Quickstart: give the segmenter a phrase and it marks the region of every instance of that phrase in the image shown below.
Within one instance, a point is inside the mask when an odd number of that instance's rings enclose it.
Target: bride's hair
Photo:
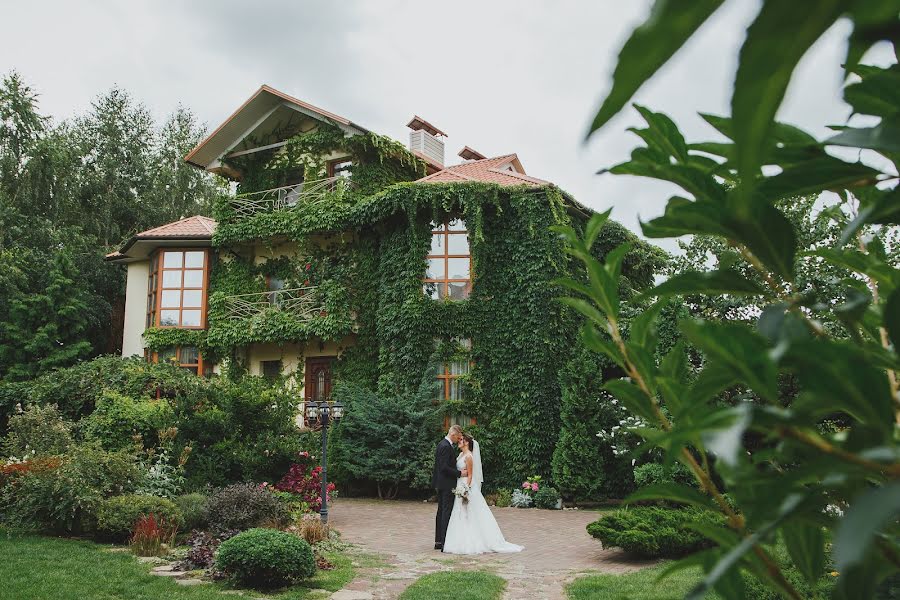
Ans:
[[[463,438],[465,439],[467,444],[470,451],[474,450],[474,440],[471,436],[467,434],[463,434]]]

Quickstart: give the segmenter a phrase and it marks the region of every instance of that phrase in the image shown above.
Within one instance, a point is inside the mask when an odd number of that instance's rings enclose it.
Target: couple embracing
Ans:
[[[464,433],[458,425],[454,425],[436,448],[433,485],[437,492],[438,506],[436,522],[435,548],[447,553],[460,554],[479,554],[491,552],[511,553],[522,551],[523,547],[506,541],[481,492],[483,477],[479,444],[472,437]],[[455,445],[460,451],[458,457],[454,449]]]

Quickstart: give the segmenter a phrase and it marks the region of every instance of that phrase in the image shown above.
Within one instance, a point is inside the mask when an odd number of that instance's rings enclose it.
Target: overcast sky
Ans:
[[[489,156],[517,152],[529,174],[550,180],[597,210],[614,206],[613,217],[638,232],[638,220],[660,215],[673,188],[650,180],[594,173],[627,158],[638,139],[624,130],[638,121],[630,109],[583,145],[586,127],[608,85],[617,52],[631,30],[646,17],[651,1],[494,0],[438,2],[404,0],[354,1],[145,0],[80,2],[4,1],[2,7],[4,30],[0,40],[0,72],[19,71],[40,96],[42,111],[58,119],[86,112],[93,97],[118,84],[162,118],[181,102],[213,129],[263,82],[405,143],[408,139],[407,121],[415,112],[448,133],[447,161],[465,144]],[[714,134],[696,115],[697,111],[725,114],[742,34],[759,5],[753,0],[731,0],[638,96],[637,102],[671,114],[690,140],[709,139]],[[848,23],[839,23],[805,56],[778,117],[824,137],[824,124],[844,123],[850,109],[840,100],[841,68]],[[883,64],[891,56],[885,46],[872,51],[868,59]]]

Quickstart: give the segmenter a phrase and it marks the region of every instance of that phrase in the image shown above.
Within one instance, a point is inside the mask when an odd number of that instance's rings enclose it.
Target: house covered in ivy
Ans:
[[[264,86],[185,157],[190,164],[234,181],[237,194],[220,199],[212,218],[193,216],[135,235],[107,259],[128,266],[123,355],[142,355],[151,361],[171,361],[198,374],[249,372],[256,376],[292,378],[304,398],[328,398],[336,381],[351,381],[382,393],[417,388],[425,377],[435,378],[435,401],[445,408],[446,420],[476,424],[483,434],[502,440],[493,457],[511,472],[546,472],[559,426],[560,372],[576,345],[580,319],[556,299],[562,294],[554,279],[581,275],[552,225],[583,226],[592,211],[550,182],[527,174],[517,154],[487,157],[465,146],[454,165],[445,160],[443,132],[419,116],[409,121],[409,146],[375,133],[354,122]],[[635,243],[622,268],[634,290],[649,284],[665,259],[661,252],[610,221],[594,246],[601,254],[628,240]]]

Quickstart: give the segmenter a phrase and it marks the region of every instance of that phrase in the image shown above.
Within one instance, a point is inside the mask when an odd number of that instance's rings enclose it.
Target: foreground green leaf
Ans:
[[[772,129],[775,115],[782,101],[793,72],[801,58],[815,42],[836,20],[850,3],[846,0],[823,0],[815,4],[814,10],[804,3],[779,0],[766,0],[756,18],[747,31],[747,37],[741,49],[731,104],[737,155],[738,174],[744,182],[750,182],[757,176]]]
[[[620,52],[613,76],[613,86],[594,118],[590,127],[589,134],[600,128],[619,112],[645,82],[672,57],[705,21],[719,8],[724,0],[657,0],[654,4],[650,15],[644,24],[634,30]]]

